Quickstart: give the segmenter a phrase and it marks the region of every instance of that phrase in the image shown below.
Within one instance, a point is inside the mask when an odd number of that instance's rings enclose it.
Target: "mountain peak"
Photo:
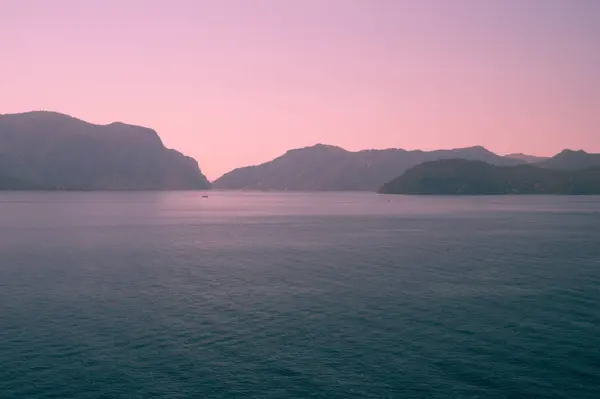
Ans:
[[[304,153],[311,152],[324,153],[343,152],[347,152],[346,150],[340,147],[326,144],[319,143],[314,145],[293,149],[287,150],[286,154]]]
[[[546,161],[536,164],[539,166],[552,169],[565,169],[569,170],[584,169],[600,166],[600,154],[596,154],[588,153],[583,150],[577,150],[565,149],[553,157],[546,160]]]
[[[70,115],[58,112],[45,110],[34,110],[18,113],[4,114],[0,114],[1,117],[7,118],[23,120],[35,120],[45,122],[50,122],[60,120],[75,120],[83,122],[83,121]]]
[[[338,146],[321,143],[318,143],[310,147],[305,147],[308,148],[318,149],[329,150],[340,150],[347,151],[341,147]]]
[[[486,148],[480,145],[475,145],[477,146],[472,146],[468,147],[455,149],[457,151],[467,151],[475,153],[488,154],[494,154]]]
[[[107,134],[122,138],[143,139],[148,143],[162,147],[163,143],[158,134],[155,130],[146,127],[120,122],[114,122],[107,124],[101,124],[91,123],[64,113],[44,110],[36,110],[20,113],[0,115],[0,119],[5,121],[12,126],[9,130],[18,131],[19,126],[23,127],[27,126],[40,134],[47,133],[55,135],[67,131],[74,134],[93,135],[98,135]]]
[[[107,124],[95,123],[89,122],[65,113],[47,110],[33,110],[19,113],[3,114],[0,113],[0,116],[7,118],[11,118],[23,120],[36,120],[42,122],[46,122],[50,123],[59,121],[63,122],[72,121],[77,121],[83,124],[94,126],[110,127],[111,126],[116,127],[120,126],[132,128],[139,128],[149,130],[153,130],[142,126],[131,124],[119,121],[115,121]]]
[[[588,155],[588,153],[582,149],[578,150],[565,149],[555,156],[563,156],[568,155],[566,156],[579,155]]]
[[[16,113],[11,114],[7,114],[5,115],[24,116],[47,116],[66,117],[70,118],[75,119],[75,118],[67,114],[54,111],[44,110],[30,110],[32,111],[27,111]]]

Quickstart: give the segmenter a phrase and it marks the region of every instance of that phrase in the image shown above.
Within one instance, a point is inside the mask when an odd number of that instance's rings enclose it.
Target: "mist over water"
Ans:
[[[208,199],[192,192],[142,193],[0,193],[0,399],[34,398],[497,398],[597,398],[600,384],[600,197],[409,197],[354,193],[245,193],[211,192]]]

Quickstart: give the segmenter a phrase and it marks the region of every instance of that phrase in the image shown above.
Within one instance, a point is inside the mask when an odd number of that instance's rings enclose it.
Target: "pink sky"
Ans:
[[[348,149],[399,147],[409,149],[432,149],[482,145],[498,153],[523,152],[547,156],[568,147],[600,153],[600,1],[588,0],[139,0],[0,0],[0,114],[42,109],[63,112],[98,124],[119,121],[155,128],[166,144],[196,158],[211,180],[235,167],[264,162],[292,148],[322,143],[338,145]]]

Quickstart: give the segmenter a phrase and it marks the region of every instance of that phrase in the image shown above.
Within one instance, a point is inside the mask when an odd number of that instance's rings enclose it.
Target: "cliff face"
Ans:
[[[0,189],[53,189],[76,190],[181,190],[206,189],[211,186],[193,158],[187,157],[176,151],[165,148],[158,134],[152,129],[120,123],[94,125],[66,115],[49,112],[31,112],[20,114],[0,115]]]

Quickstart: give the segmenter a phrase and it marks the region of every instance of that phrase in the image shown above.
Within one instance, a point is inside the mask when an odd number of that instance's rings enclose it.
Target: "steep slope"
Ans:
[[[0,189],[55,189],[78,190],[151,190],[174,189],[203,189],[211,187],[201,172],[195,160],[165,147],[156,132],[150,129],[117,122],[107,125],[96,125],[62,114],[50,112],[31,112],[20,114],[0,115]]]
[[[401,149],[367,150],[352,152],[333,146],[318,144],[314,146],[292,150],[273,160],[260,165],[235,169],[213,182],[214,188],[227,189],[290,190],[376,190],[384,183],[397,176],[407,169],[423,162],[440,159],[460,158],[485,161],[500,165],[513,165],[523,163],[523,161],[499,156],[481,147],[473,147],[460,149],[432,151],[406,151]]]
[[[596,167],[600,167],[600,154],[594,154],[588,153],[582,150],[576,151],[566,149],[553,157],[538,163],[536,165],[541,167],[554,169],[575,170]]]
[[[378,192],[388,194],[406,194],[467,195],[534,194],[560,194],[569,195],[600,194],[600,168],[595,168],[580,170],[555,170],[528,165],[502,167],[479,161],[469,161],[461,159],[435,161],[424,163],[407,170],[403,175],[383,185]]]

